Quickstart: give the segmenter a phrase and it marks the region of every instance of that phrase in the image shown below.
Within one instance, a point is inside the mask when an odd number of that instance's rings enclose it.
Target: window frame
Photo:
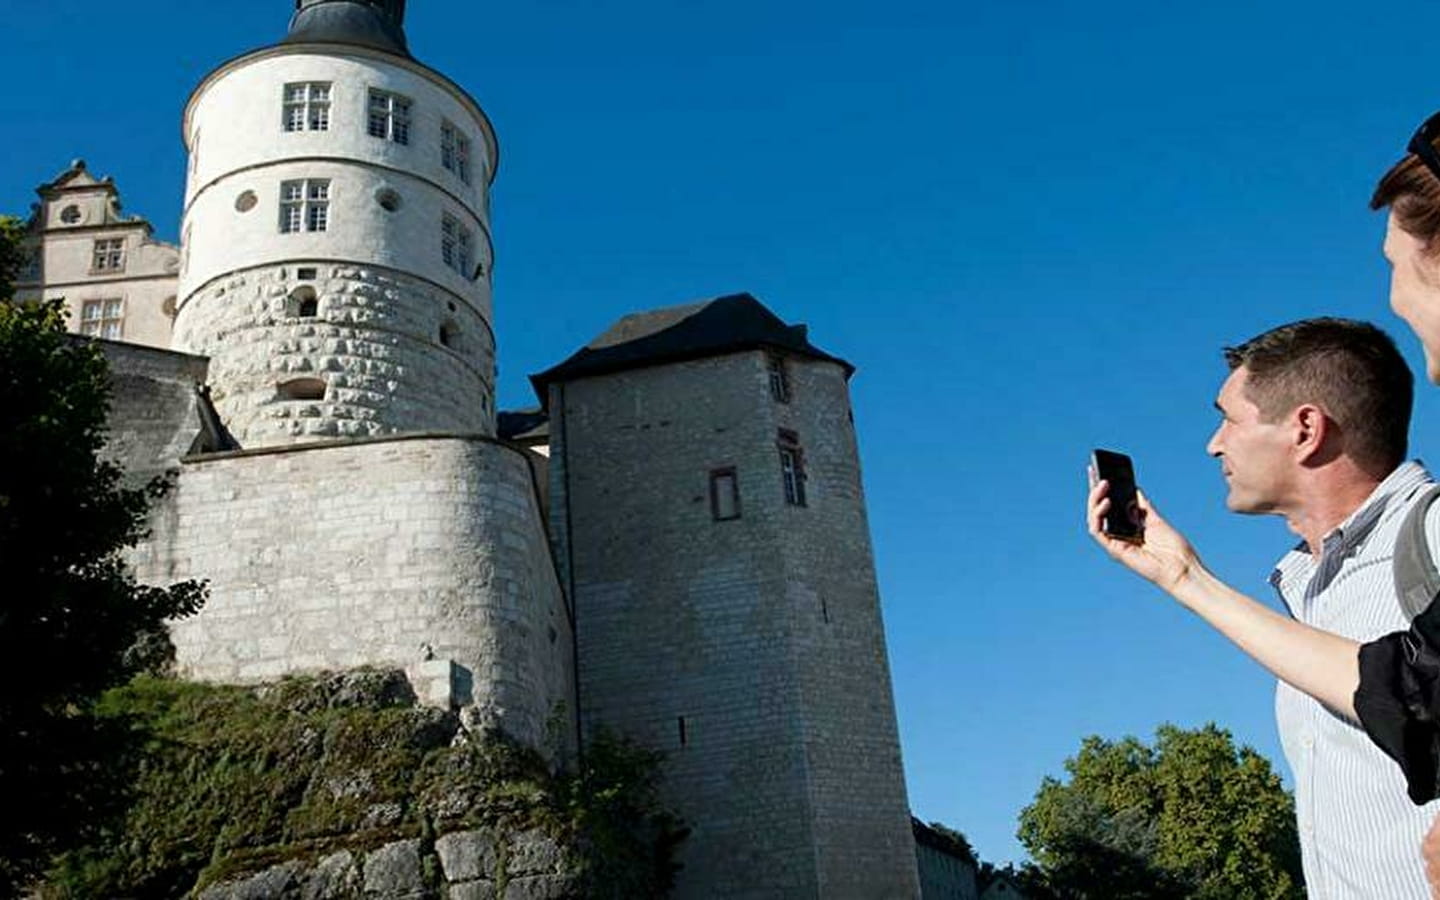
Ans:
[[[717,522],[738,520],[742,517],[742,511],[737,469],[733,466],[712,469],[709,473],[709,495],[712,520]],[[722,483],[728,479],[731,504],[731,514],[724,516],[721,503],[722,493]]]
[[[332,180],[328,178],[283,179],[280,184],[278,212],[278,225],[280,234],[291,234],[329,231]]]
[[[369,136],[408,147],[410,142],[412,99],[404,95],[378,88],[368,88],[366,98],[366,131]],[[377,101],[381,101],[381,105],[377,107]]]
[[[329,131],[330,115],[333,100],[333,81],[301,81],[285,83],[282,88],[282,110],[281,125],[283,133],[296,133],[308,131]]]
[[[79,333],[87,336],[115,340],[122,339],[125,314],[124,297],[100,297],[83,300],[81,304],[79,328]]]
[[[779,429],[777,441],[783,495],[787,506],[808,507],[805,484],[806,480],[804,453],[797,434],[787,429]]]
[[[113,273],[124,272],[126,264],[125,241],[124,237],[95,238],[92,245],[92,265],[90,270],[91,274]]]
[[[464,184],[472,185],[472,143],[468,135],[456,125],[448,120],[442,120],[441,129],[441,162],[443,168],[457,175]]]
[[[767,353],[767,372],[771,397],[774,402],[787,404],[791,401],[792,393],[787,361],[783,354],[771,351]]]
[[[444,265],[461,275],[465,280],[471,280],[474,267],[474,233],[457,217],[448,213],[442,213],[441,232],[441,258]]]

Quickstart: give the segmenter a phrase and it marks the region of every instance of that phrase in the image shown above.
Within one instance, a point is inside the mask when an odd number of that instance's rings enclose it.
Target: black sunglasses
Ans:
[[[1418,157],[1436,178],[1440,180],[1440,154],[1434,146],[1433,142],[1440,133],[1440,112],[1437,112],[1424,121],[1411,138],[1407,150]]]

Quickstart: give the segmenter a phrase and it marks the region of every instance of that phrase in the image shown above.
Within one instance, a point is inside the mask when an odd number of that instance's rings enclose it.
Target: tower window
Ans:
[[[467,184],[471,183],[471,146],[469,138],[450,122],[443,120],[441,130],[441,159],[443,167],[459,176],[462,181]]]
[[[328,230],[329,179],[307,179],[281,182],[280,225],[281,233],[293,233],[303,231],[318,232]]]
[[[323,400],[326,392],[326,384],[324,380],[316,377],[302,377],[283,382],[276,387],[279,399],[314,401]]]
[[[784,357],[777,353],[768,354],[768,374],[770,391],[773,401],[780,403],[788,403],[790,399],[790,387],[786,365]]]
[[[294,289],[289,295],[287,305],[287,314],[293,317],[312,318],[318,315],[318,296],[314,288],[307,285],[303,285]]]
[[[123,271],[125,266],[124,245],[124,238],[113,238],[109,239],[99,239],[94,242],[92,266],[92,272],[116,272]]]
[[[780,429],[777,441],[784,497],[787,505],[806,506],[804,461],[797,435],[792,430]]]
[[[440,326],[439,333],[439,340],[442,346],[454,350],[458,350],[460,342],[460,330],[457,324],[452,321],[447,321]]]
[[[410,114],[411,101],[402,95],[370,88],[368,106],[367,131],[369,135],[407,146],[409,142]]]
[[[738,490],[738,477],[735,469],[731,467],[710,471],[710,500],[712,517],[716,522],[740,518],[740,498]]]
[[[82,334],[110,339],[118,339],[122,336],[123,316],[123,300],[118,298],[86,300],[82,306],[80,329]]]
[[[330,82],[299,82],[284,85],[283,127],[286,132],[311,131],[328,131],[330,111],[331,87]]]
[[[468,280],[473,276],[473,233],[453,217],[447,214],[442,217],[442,233],[441,242],[442,260],[447,267],[452,268]]]

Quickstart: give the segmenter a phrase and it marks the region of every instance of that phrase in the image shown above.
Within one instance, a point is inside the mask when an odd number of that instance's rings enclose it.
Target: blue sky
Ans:
[[[1086,455],[1097,444],[1132,452],[1142,486],[1224,577],[1269,600],[1264,575],[1293,539],[1278,519],[1240,519],[1225,512],[1218,468],[1203,452],[1224,367],[1218,349],[1278,323],[1320,313],[1370,318],[1392,331],[1418,368],[1418,345],[1386,308],[1380,218],[1364,206],[1375,179],[1400,153],[1413,127],[1440,104],[1436,11],[1431,3],[1216,2],[765,2],[733,0],[490,3],[414,0],[407,29],[415,55],[470,89],[495,122],[503,151],[494,196],[501,405],[533,403],[525,376],[559,361],[621,314],[746,289],[859,367],[853,387],[911,803],[917,815],[962,829],[988,860],[1021,859],[1015,815],[1087,734],[1151,736],[1157,724],[1219,722],[1284,768],[1272,720],[1272,680],[1194,618],[1106,560],[1080,527]],[[0,209],[23,214],[38,186],[79,156],[118,180],[126,205],[175,240],[184,169],[178,119],[187,93],[216,62],[282,36],[290,2],[134,3],[0,1],[8,36]],[[1440,457],[1440,391],[1421,389],[1414,429],[1416,452]]]

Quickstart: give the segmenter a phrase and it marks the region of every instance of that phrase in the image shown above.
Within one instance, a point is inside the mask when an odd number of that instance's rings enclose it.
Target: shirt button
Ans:
[[[1301,823],[1302,830],[1307,834],[1313,834],[1314,828],[1313,823],[1307,820]]]
[[[1301,745],[1307,749],[1313,748],[1315,741],[1314,734],[1306,733],[1301,736]]]

